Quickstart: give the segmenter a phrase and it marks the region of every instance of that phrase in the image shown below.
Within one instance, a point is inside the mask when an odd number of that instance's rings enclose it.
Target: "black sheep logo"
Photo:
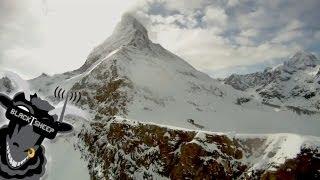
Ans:
[[[5,115],[7,120],[9,120],[9,124],[4,126],[0,130],[0,179],[24,179],[37,180],[44,175],[46,160],[44,153],[44,146],[41,145],[45,138],[54,139],[58,133],[70,132],[73,128],[70,124],[63,122],[64,110],[65,110],[68,98],[67,97],[60,117],[56,115],[50,115],[49,112],[56,108],[47,101],[43,100],[35,94],[25,98],[25,93],[19,92],[12,99],[6,95],[0,93],[0,104],[6,111]]]

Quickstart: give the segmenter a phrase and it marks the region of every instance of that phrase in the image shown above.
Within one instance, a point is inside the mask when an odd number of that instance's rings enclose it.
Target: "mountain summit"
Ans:
[[[140,49],[149,48],[150,41],[148,37],[148,33],[144,26],[139,22],[136,18],[129,14],[124,14],[121,20],[117,25],[111,36],[104,41],[103,43],[96,47],[94,49],[90,54],[87,59],[85,63],[80,69],[82,72],[84,71],[93,64],[99,59],[103,58],[109,54],[111,52],[122,46],[130,46],[135,47]]]
[[[298,51],[287,61],[285,61],[284,66],[290,67],[296,69],[304,70],[309,67],[314,67],[320,64],[320,62],[315,55],[312,54],[304,51]]]
[[[138,43],[138,44],[143,45],[148,44],[149,41],[148,34],[147,30],[145,28],[136,18],[129,14],[124,14],[121,21],[116,27],[114,31],[112,36],[118,37],[123,39],[136,40],[138,39],[143,40]],[[129,44],[131,43],[130,41]],[[140,44],[143,43],[145,44]]]

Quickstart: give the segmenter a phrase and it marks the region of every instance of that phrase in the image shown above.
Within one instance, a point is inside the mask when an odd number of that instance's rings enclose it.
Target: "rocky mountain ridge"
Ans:
[[[248,92],[252,95],[261,98],[263,102],[279,105],[290,105],[296,107],[304,108],[313,111],[319,111],[320,109],[319,93],[320,85],[319,87],[320,61],[314,54],[303,51],[299,51],[288,60],[276,67],[272,68],[268,68],[261,72],[243,75],[232,75],[224,80],[224,83],[230,85],[234,88],[239,90]]]

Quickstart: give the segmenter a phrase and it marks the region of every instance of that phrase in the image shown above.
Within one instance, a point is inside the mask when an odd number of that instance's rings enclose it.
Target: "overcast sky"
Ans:
[[[267,66],[275,65],[298,50],[305,50],[319,55],[320,49],[320,22],[320,0],[180,0],[30,0],[26,1],[16,0],[0,0],[0,70],[12,70],[20,73],[27,78],[32,78],[44,72],[50,74],[59,73],[75,69],[81,66],[91,50],[111,34],[116,24],[121,18],[122,14],[129,11],[137,17],[148,29],[150,38],[183,58],[198,69],[215,77],[222,77],[232,73],[244,73],[260,70]]]

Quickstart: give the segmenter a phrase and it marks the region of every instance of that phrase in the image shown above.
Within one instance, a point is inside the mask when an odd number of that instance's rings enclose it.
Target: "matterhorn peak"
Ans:
[[[148,39],[148,33],[145,27],[132,15],[128,13],[125,13],[122,17],[121,21],[117,25],[113,33],[113,35],[127,35],[127,33],[131,34],[133,33],[137,33],[133,35],[139,35],[144,36],[144,38]]]
[[[148,37],[148,33],[145,27],[132,15],[128,13],[127,13],[123,15],[121,20],[117,25],[111,37],[110,37],[101,45],[104,46],[106,45],[109,46],[111,42],[113,44],[115,43],[119,45],[117,46],[132,46],[141,49],[148,46],[150,42],[149,38]]]
[[[98,60],[105,57],[110,53],[114,51],[123,47],[133,48],[137,48],[141,50],[149,47],[151,42],[148,37],[148,33],[146,29],[133,15],[127,13],[122,16],[121,21],[117,25],[111,36],[93,50],[88,57],[85,63],[79,70],[84,71]]]

